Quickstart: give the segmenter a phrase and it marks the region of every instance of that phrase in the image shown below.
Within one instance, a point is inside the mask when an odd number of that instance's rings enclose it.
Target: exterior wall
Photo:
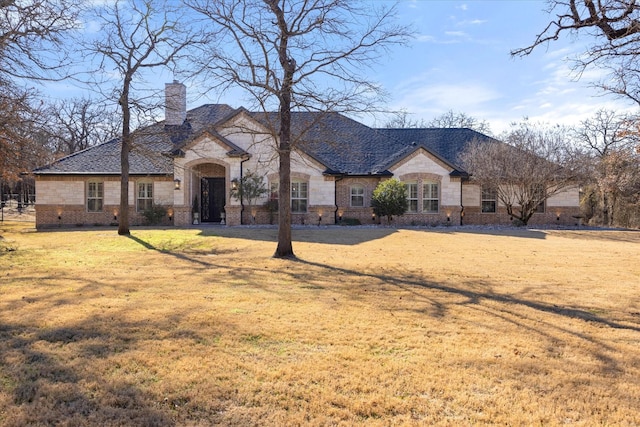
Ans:
[[[371,201],[373,192],[381,180],[380,177],[346,177],[336,182],[336,200],[338,208],[337,212],[338,220],[347,221],[354,219],[358,220],[363,224],[373,224],[377,222],[377,219],[373,219],[372,215],[373,211],[371,207]],[[351,206],[351,188],[356,185],[364,187],[364,200],[363,207],[355,207]]]
[[[227,128],[217,130],[228,140],[251,153],[251,156],[240,157],[228,156],[231,147],[218,137],[206,133],[186,147],[184,157],[175,158],[173,176],[153,177],[132,176],[129,185],[130,225],[144,225],[144,216],[136,211],[136,183],[141,182],[154,182],[154,204],[167,207],[167,217],[162,220],[162,224],[184,226],[192,223],[191,207],[195,194],[200,195],[200,179],[204,177],[225,178],[225,201],[226,225],[278,223],[278,214],[265,206],[270,194],[258,199],[253,207],[244,206],[230,195],[232,181],[251,171],[263,176],[268,190],[278,179],[278,166],[274,140],[255,133],[257,124],[241,113]],[[513,221],[498,202],[497,213],[481,213],[481,187],[450,176],[452,168],[425,150],[419,149],[388,169],[401,181],[418,183],[418,210],[394,219],[396,224],[407,225],[509,224]],[[65,176],[36,176],[36,226],[40,228],[76,225],[116,225],[119,216],[120,176]],[[292,224],[331,224],[349,219],[357,219],[363,224],[380,224],[380,218],[372,217],[371,199],[373,191],[383,178],[374,176],[348,177],[329,177],[323,175],[324,166],[304,155],[294,151],[291,158],[292,178],[308,182],[307,213],[292,213]],[[548,198],[545,213],[536,213],[530,221],[531,225],[542,224],[573,225],[580,219],[578,188],[571,188]],[[87,212],[87,181],[95,179],[103,182],[103,212]],[[438,212],[422,212],[422,185],[426,182],[438,182]],[[362,207],[351,206],[351,186],[360,185],[364,190],[364,202]],[[178,188],[174,185],[174,179],[180,180]]]
[[[62,226],[80,226],[109,225],[113,226],[118,225],[120,188],[120,176],[36,176],[36,227],[40,229]],[[173,183],[170,177],[145,177],[131,176],[129,184],[129,219],[131,225],[145,225],[144,215],[136,210],[136,182],[154,182],[154,204],[167,206],[167,217],[162,220],[160,224],[167,225],[173,224],[174,214],[169,195],[173,187]],[[86,197],[87,181],[103,181],[103,209],[99,212],[87,212]]]
[[[458,225],[460,221],[461,182],[459,178],[453,178],[449,175],[453,169],[447,165],[421,148],[389,169],[401,182],[413,182],[418,184],[418,212],[408,212],[404,215],[395,219],[396,223],[408,225]],[[438,212],[422,212],[422,185],[428,182],[438,183],[439,194],[438,199],[439,207]]]
[[[560,192],[548,198],[545,204],[545,212],[535,213],[529,221],[529,225],[551,225],[568,226],[579,225],[580,221],[579,192],[577,187],[573,187]],[[481,212],[481,191],[480,186],[470,183],[463,183],[463,197],[464,213],[463,224],[468,225],[509,225],[513,223],[513,218],[509,216],[503,203],[498,202],[496,213],[485,213]]]

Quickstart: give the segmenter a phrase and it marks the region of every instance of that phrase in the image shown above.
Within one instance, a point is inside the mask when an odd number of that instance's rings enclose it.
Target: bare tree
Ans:
[[[427,123],[423,119],[419,120],[412,119],[409,112],[403,109],[394,113],[391,119],[386,122],[382,127],[389,128],[394,128],[398,129],[405,128],[423,128],[428,127]]]
[[[390,24],[396,9],[377,8],[357,1],[335,0],[185,0],[187,4],[200,13],[213,25],[211,35],[212,45],[202,63],[216,89],[240,88],[252,98],[254,106],[265,113],[265,125],[277,145],[279,172],[279,213],[278,242],[274,257],[294,257],[291,236],[290,172],[291,166],[291,152],[304,142],[304,131],[292,131],[292,111],[338,112],[356,112],[371,111],[379,100],[380,88],[364,75],[364,70],[380,57],[380,53],[394,44],[403,42],[407,36],[407,30]],[[275,116],[267,113],[277,109],[275,120],[267,120]]]
[[[530,54],[536,47],[557,40],[564,33],[585,33],[594,37],[595,42],[589,46],[582,56],[576,59],[575,68],[579,73],[591,65],[609,70],[609,77],[595,85],[604,90],[627,98],[640,105],[640,69],[637,64],[640,51],[640,4],[635,0],[550,0],[548,12],[555,16],[529,46],[513,50],[511,55],[522,56]]]
[[[68,0],[42,0],[30,1],[0,0],[0,172],[4,180],[19,180],[18,174],[49,160],[47,148],[43,145],[36,128],[41,113],[34,89],[23,87],[19,80],[24,80],[61,78],[67,65],[64,47],[64,35],[78,25],[76,18],[79,11],[79,2]],[[57,74],[52,71],[62,71]]]
[[[80,12],[81,2],[70,0],[45,0],[25,1],[5,0],[0,2],[0,78],[53,78],[47,71],[60,70],[65,70],[68,58],[64,53],[64,37],[66,33],[78,27],[77,17]]]
[[[471,141],[461,155],[460,160],[471,175],[474,182],[484,188],[495,192],[498,200],[504,205],[508,214],[525,225],[546,199],[570,186],[576,185],[577,176],[567,160],[571,158],[568,154],[565,129],[557,127],[551,128],[525,121],[513,125],[512,129],[502,137],[506,142]]]
[[[71,154],[109,140],[116,137],[120,131],[121,124],[118,112],[101,102],[96,101],[90,98],[78,98],[56,102],[47,109],[48,120],[47,128],[55,154],[58,156]]]
[[[113,67],[118,76],[119,86],[114,86],[107,96],[116,99],[122,113],[120,210],[118,234],[129,235],[128,195],[129,175],[129,154],[134,144],[134,135],[131,131],[133,113],[143,114],[149,108],[139,91],[136,96],[136,82],[141,83],[144,71],[168,66],[174,63],[183,49],[193,40],[192,33],[181,25],[189,20],[183,19],[178,7],[172,6],[171,2],[156,0],[118,0],[98,9],[96,15],[101,25],[101,30],[96,38],[87,45],[88,50],[100,59],[100,70],[109,65]]]
[[[583,168],[589,171],[589,180],[585,188],[586,200],[591,201],[591,209],[601,215],[601,222],[605,225],[615,225],[618,210],[627,211],[628,207],[623,203],[631,197],[637,186],[638,166],[638,158],[636,151],[639,139],[637,128],[637,119],[633,116],[617,114],[608,110],[600,110],[591,118],[583,121],[575,131],[575,138],[586,150]]]
[[[42,166],[51,160],[50,152],[45,142],[47,138],[42,138],[41,129],[43,118],[40,108],[41,106],[34,91],[20,88],[8,83],[0,84],[0,177],[3,181],[13,183],[19,180],[21,173],[28,171],[38,166]]]
[[[468,128],[487,135],[491,135],[491,131],[489,123],[485,120],[480,120],[474,117],[468,115],[462,112],[454,112],[452,109],[441,115],[434,118],[426,123],[426,127],[443,128]]]

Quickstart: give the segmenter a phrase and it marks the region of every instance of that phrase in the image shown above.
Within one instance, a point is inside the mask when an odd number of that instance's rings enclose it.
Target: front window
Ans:
[[[414,213],[418,211],[418,183],[407,183],[406,186],[408,205],[408,212]]]
[[[151,209],[153,205],[153,183],[146,182],[148,183],[138,183],[137,188],[137,211],[140,212]]]
[[[432,213],[437,213],[439,209],[439,198],[438,183],[423,183],[423,212]]]
[[[360,185],[355,185],[350,188],[351,201],[351,207],[364,207],[364,187]]]
[[[495,213],[497,204],[497,192],[495,188],[487,187],[489,188],[482,187],[481,205],[482,213]]]
[[[307,212],[308,190],[308,183],[300,181],[292,181],[291,184],[291,211],[294,213],[302,213]]]
[[[87,195],[87,208],[88,212],[102,212],[103,208],[103,182],[94,182],[88,182]]]

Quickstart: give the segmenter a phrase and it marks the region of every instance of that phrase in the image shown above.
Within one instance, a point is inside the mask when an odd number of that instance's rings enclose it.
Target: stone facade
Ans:
[[[120,184],[120,178],[112,176],[92,176],[88,177],[76,176],[38,176],[36,188],[36,227],[40,229],[63,226],[88,226],[117,225],[119,216]],[[136,189],[138,182],[153,183],[153,200],[155,205],[162,206],[166,209],[166,216],[160,219],[159,224],[168,226],[175,224],[175,215],[172,203],[173,180],[169,177],[138,177],[132,176],[129,183],[129,219],[131,225],[145,225],[147,221],[142,212],[137,208]],[[89,211],[87,201],[87,187],[89,182],[100,182],[103,186],[102,209],[96,212]]]
[[[291,152],[291,179],[297,208],[291,214],[292,224],[321,225],[341,223],[380,224],[381,219],[372,214],[371,201],[374,190],[381,181],[393,177],[407,184],[411,197],[410,211],[394,220],[395,225],[507,224],[511,221],[503,206],[497,205],[496,213],[482,213],[481,189],[472,183],[465,172],[454,165],[456,156],[470,140],[496,141],[469,129],[374,129],[339,114],[299,113],[297,125],[308,126],[304,142]],[[155,223],[162,225],[188,226],[197,214],[199,222],[223,223],[231,226],[243,224],[276,224],[278,220],[276,188],[279,184],[277,142],[267,123],[271,113],[252,113],[242,108],[235,109],[227,105],[208,104],[186,112],[186,87],[178,82],[166,84],[165,121],[136,132],[138,149],[130,153],[129,216],[131,225],[143,225],[148,221],[142,213],[162,213]],[[79,225],[117,225],[119,216],[120,186],[119,140],[112,140],[62,159],[36,171],[36,224],[38,228]],[[543,213],[536,213],[531,224],[573,224],[579,217],[578,189],[569,189],[549,197]],[[250,202],[232,197],[232,189],[248,172],[263,177],[268,193]],[[97,198],[93,193],[97,187],[101,191]]]

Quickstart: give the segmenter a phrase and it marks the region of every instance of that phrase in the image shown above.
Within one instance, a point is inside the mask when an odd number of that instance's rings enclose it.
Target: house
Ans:
[[[298,112],[292,116],[293,134],[304,136],[292,154],[291,181],[292,224],[333,224],[346,219],[357,219],[364,224],[379,223],[370,206],[373,190],[383,180],[394,177],[407,184],[409,210],[397,223],[411,225],[508,224],[511,220],[491,192],[483,191],[457,163],[458,155],[470,140],[494,141],[489,137],[469,129],[374,129],[338,113],[327,114]],[[186,111],[186,87],[177,81],[166,85],[165,121],[135,131],[135,145],[130,155],[129,216],[131,225],[144,224],[144,210],[159,205],[167,209],[162,224],[181,226],[192,224],[192,203],[197,196],[201,222],[232,225],[273,222],[277,212],[268,209],[267,200],[277,196],[278,166],[274,140],[264,123],[277,119],[275,114],[256,113],[226,105],[210,104]],[[36,227],[43,228],[64,225],[105,225],[117,223],[119,214],[120,180],[120,142],[116,139],[60,159],[34,171],[36,178]],[[572,188],[552,196],[532,219],[531,224],[573,224],[579,212],[578,188]],[[232,187],[249,171],[259,174],[271,191],[250,209],[230,195]]]

